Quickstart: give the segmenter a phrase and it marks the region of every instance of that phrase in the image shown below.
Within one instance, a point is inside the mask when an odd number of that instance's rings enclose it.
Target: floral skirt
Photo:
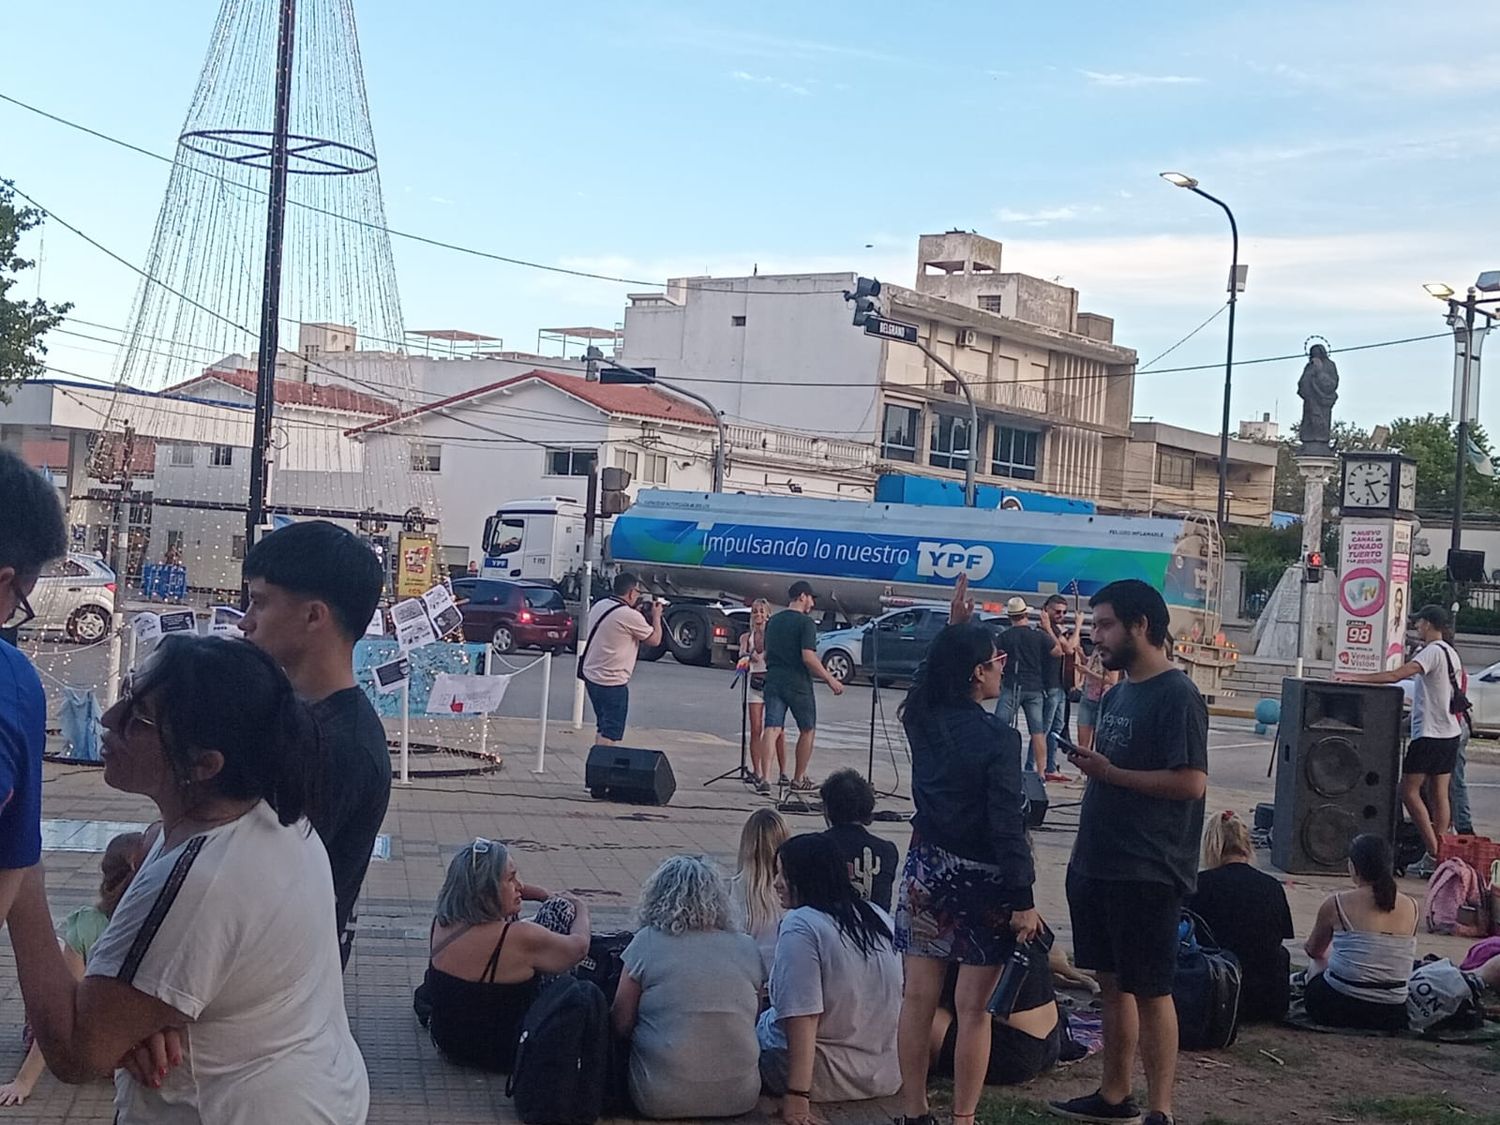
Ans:
[[[1007,891],[999,879],[999,867],[958,857],[933,844],[925,842],[914,832],[907,856],[896,905],[894,946],[898,952],[963,964],[1002,965],[1014,949],[1014,937],[1009,925],[1012,909],[1006,901]]]

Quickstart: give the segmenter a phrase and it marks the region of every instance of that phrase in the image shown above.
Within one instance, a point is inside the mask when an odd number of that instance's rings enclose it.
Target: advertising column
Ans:
[[[1342,523],[1338,588],[1338,611],[1335,644],[1335,672],[1376,672],[1399,666],[1404,655],[1405,624],[1409,611],[1411,524],[1405,520],[1345,518]]]

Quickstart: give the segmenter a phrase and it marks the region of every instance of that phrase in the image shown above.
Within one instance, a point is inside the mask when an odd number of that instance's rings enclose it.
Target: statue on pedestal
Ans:
[[[1314,344],[1309,351],[1309,357],[1300,378],[1297,392],[1303,401],[1303,412],[1299,428],[1300,456],[1313,457],[1329,457],[1333,455],[1331,427],[1333,406],[1337,402],[1339,379],[1337,368],[1323,344]]]

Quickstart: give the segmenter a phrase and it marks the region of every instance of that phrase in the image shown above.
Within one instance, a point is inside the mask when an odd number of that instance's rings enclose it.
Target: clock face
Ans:
[[[1416,511],[1416,465],[1404,462],[1400,467],[1398,495],[1398,509],[1405,511]]]
[[[1350,508],[1387,509],[1391,508],[1393,464],[1389,461],[1351,461],[1347,462],[1341,506]]]

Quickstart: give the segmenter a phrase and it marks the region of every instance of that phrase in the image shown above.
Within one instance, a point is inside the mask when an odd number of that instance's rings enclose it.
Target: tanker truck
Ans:
[[[792,581],[807,578],[818,592],[819,608],[856,621],[898,606],[945,600],[959,574],[966,574],[978,604],[995,611],[1016,594],[1037,605],[1054,592],[1085,601],[1110,581],[1137,577],[1161,590],[1168,605],[1177,657],[1207,696],[1220,692],[1220,677],[1237,656],[1220,635],[1219,592],[1223,549],[1214,521],[1200,516],[1132,517],[821,499],[787,496],[642,490],[630,508],[601,527],[607,572],[620,568],[635,571],[652,594],[665,599],[663,648],[684,664],[731,664],[748,618],[743,608],[759,596],[781,606]],[[488,535],[485,574],[572,584],[567,560],[580,558],[581,545],[561,542],[553,520],[573,523],[576,513],[528,500],[499,509],[486,528],[507,528],[511,546],[524,519],[526,548],[498,561],[534,560],[526,567],[493,566]]]

